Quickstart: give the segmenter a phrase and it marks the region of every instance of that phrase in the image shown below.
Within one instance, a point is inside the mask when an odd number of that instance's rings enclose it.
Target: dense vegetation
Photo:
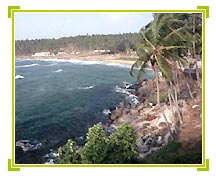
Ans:
[[[118,52],[124,52],[129,49],[134,50],[139,41],[139,34],[137,33],[124,33],[126,34],[122,34],[96,35],[87,35],[71,37],[65,37],[57,39],[47,39],[25,40],[19,40],[15,41],[15,47],[16,55],[24,55],[31,54],[37,52],[47,51],[51,52],[56,53],[59,51],[65,51],[69,53],[75,50],[77,51],[90,50],[98,49],[111,50],[113,53]]]
[[[136,137],[132,128],[127,124],[121,124],[116,130],[116,131],[109,135],[101,125],[95,125],[89,129],[87,136],[87,140],[84,146],[80,148],[76,145],[74,141],[69,140],[65,146],[59,148],[59,156],[56,163],[63,164],[75,164],[79,163],[86,164],[113,164],[113,163],[117,164],[132,163],[136,157],[137,153],[135,149],[135,145]]]
[[[138,154],[135,149],[136,143],[136,137],[132,128],[127,124],[123,124],[118,127],[114,133],[109,136],[106,133],[104,128],[100,125],[96,125],[90,128],[87,137],[87,142],[81,149],[73,140],[69,139],[68,141],[64,146],[59,148],[59,156],[57,159],[57,164],[191,164],[202,163],[202,155],[201,151],[202,146],[202,142],[198,142],[196,145],[197,149],[195,150],[188,150],[182,149],[181,144],[175,141],[169,142],[167,146],[154,153],[145,159],[141,160],[137,159]]]

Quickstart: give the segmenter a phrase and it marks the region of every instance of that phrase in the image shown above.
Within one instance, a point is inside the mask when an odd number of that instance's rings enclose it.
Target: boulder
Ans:
[[[128,108],[124,108],[123,110],[123,114],[128,114],[130,111],[130,109]]]
[[[116,119],[122,115],[122,110],[120,109],[115,109],[117,110],[112,111],[112,113],[110,117],[111,120],[115,120]]]
[[[150,147],[146,145],[141,145],[143,146],[137,146],[136,149],[139,153],[145,153],[149,151],[150,149]]]
[[[136,145],[138,146],[142,146],[144,143],[143,139],[141,137],[136,140]]]
[[[139,111],[143,109],[144,109],[144,104],[142,102],[139,106],[138,104],[137,110]]]
[[[130,114],[134,116],[138,116],[139,114],[138,110],[134,109],[131,109],[130,112]]]
[[[138,90],[141,86],[141,84],[134,84],[130,86],[129,85],[128,89],[133,89]]]
[[[125,103],[124,102],[120,102],[119,105],[119,106],[122,110],[125,106]]]

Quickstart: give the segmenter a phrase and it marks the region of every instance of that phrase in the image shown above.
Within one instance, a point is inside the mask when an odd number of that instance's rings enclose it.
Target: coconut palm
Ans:
[[[154,20],[144,27],[140,31],[141,40],[140,45],[137,50],[137,54],[139,57],[137,61],[132,65],[130,74],[133,75],[133,71],[135,66],[140,66],[140,68],[137,77],[140,80],[141,73],[144,71],[147,66],[151,66],[154,72],[157,89],[157,103],[159,106],[167,124],[169,130],[171,131],[165,115],[162,110],[160,104],[159,79],[158,72],[161,71],[162,75],[169,83],[171,88],[168,92],[170,96],[170,101],[172,99],[177,108],[178,118],[178,122],[182,123],[182,119],[178,109],[177,95],[177,91],[175,85],[176,85],[177,77],[183,78],[183,74],[179,68],[177,67],[176,62],[179,62],[185,66],[186,60],[175,54],[180,53],[185,51],[187,46],[187,42],[193,39],[192,33],[189,27],[185,25],[185,21],[181,19],[180,20],[176,14],[165,14],[159,13],[161,14],[154,14]]]

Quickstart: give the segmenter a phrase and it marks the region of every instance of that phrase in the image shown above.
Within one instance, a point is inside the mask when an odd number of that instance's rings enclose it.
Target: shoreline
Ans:
[[[62,56],[24,56],[26,55],[19,56],[15,56],[15,59],[19,60],[20,59],[25,59],[40,60],[40,59],[44,60],[48,60],[71,61],[77,61],[89,62],[89,61],[105,63],[104,62],[119,64],[130,65],[134,64],[136,59],[137,59],[137,56],[125,55],[115,54],[117,55],[95,55],[81,56],[83,55],[77,56],[66,55]]]

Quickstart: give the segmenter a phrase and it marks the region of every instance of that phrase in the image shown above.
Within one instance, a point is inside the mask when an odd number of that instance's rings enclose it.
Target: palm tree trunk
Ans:
[[[174,117],[175,117],[175,114],[172,101],[171,96],[171,91],[172,91],[170,87],[168,89],[168,97],[170,105],[170,108]],[[177,120],[178,121],[176,117],[175,119],[175,124],[177,124]]]
[[[200,80],[198,67],[197,62],[196,51],[195,38],[196,24],[196,18],[197,14],[193,14],[193,44],[192,42],[193,46],[193,57],[195,60],[195,67],[197,82],[199,87],[201,87],[201,83]]]
[[[176,111],[178,116],[178,122],[181,124],[183,124],[183,120],[181,115],[180,112],[178,104],[178,99],[176,87],[171,84],[173,83],[170,83],[172,88],[174,91],[174,96],[173,93],[170,94],[172,99],[173,99],[173,101],[176,107]]]
[[[165,114],[161,107],[160,102],[160,97],[159,82],[158,75],[158,71],[155,65],[153,67],[153,72],[154,70],[156,84],[157,90],[157,103],[159,107],[160,111],[163,116],[167,126],[169,132],[172,140],[175,138],[173,137],[171,129],[169,123]]]

